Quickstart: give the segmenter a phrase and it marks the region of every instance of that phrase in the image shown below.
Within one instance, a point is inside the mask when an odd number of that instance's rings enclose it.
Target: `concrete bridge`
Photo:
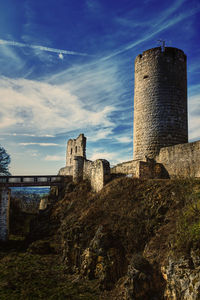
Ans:
[[[65,182],[73,180],[71,176],[51,175],[26,175],[24,176],[0,176],[0,240],[5,242],[8,238],[9,232],[9,222],[10,200],[10,196],[11,192],[9,188],[11,187],[15,187],[46,186],[57,186],[57,196],[59,192],[59,188],[63,186]]]

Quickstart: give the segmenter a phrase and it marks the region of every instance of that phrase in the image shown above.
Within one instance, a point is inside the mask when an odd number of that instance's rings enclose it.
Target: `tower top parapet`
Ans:
[[[161,47],[157,47],[153,48],[143,51],[143,53],[138,55],[135,60],[135,62],[139,60],[144,59],[150,56],[154,56],[154,57],[162,55],[165,57],[166,56],[170,56],[175,59],[178,57],[180,57],[184,58],[185,61],[186,59],[186,55],[183,50],[173,47],[165,47],[164,49],[160,46]]]

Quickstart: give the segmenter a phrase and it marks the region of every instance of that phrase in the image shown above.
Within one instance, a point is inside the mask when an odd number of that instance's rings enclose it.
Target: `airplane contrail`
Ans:
[[[51,52],[60,54],[73,55],[85,56],[89,56],[88,54],[84,53],[77,52],[73,51],[64,50],[60,49],[51,48],[38,45],[35,45],[23,43],[12,41],[4,40],[0,39],[0,45],[7,45],[19,47],[29,47],[27,48],[37,49],[43,51]]]

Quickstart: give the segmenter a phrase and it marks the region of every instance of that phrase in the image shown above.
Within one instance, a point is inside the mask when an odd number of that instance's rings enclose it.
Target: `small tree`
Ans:
[[[10,160],[10,155],[8,154],[7,153],[5,149],[1,146],[0,147],[0,173],[1,177],[3,175],[11,175],[8,169],[8,165],[10,164],[11,158]]]

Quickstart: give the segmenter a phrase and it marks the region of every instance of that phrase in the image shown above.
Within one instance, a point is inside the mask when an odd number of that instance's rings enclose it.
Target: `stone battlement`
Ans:
[[[143,53],[138,55],[135,60],[137,63],[142,60],[149,59],[150,56],[155,59],[157,57],[162,55],[164,57],[168,57],[166,56],[173,58],[173,59],[177,59],[182,58],[184,61],[187,58],[183,50],[173,47],[165,47],[163,51],[162,47],[156,47],[154,48],[153,48],[143,51]]]

